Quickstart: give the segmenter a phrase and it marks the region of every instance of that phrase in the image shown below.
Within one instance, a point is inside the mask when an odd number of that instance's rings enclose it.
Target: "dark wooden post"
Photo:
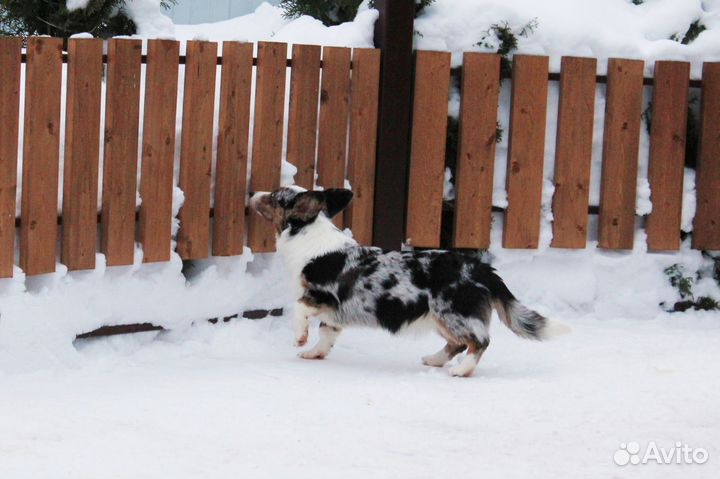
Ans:
[[[373,244],[385,249],[399,249],[405,238],[405,226],[410,150],[410,132],[412,97],[412,74],[413,62],[412,50],[414,26],[415,0],[375,0],[375,8],[379,9],[380,15],[375,27],[375,46],[382,50],[379,108],[378,115],[377,157],[375,181],[375,205],[373,225]]]

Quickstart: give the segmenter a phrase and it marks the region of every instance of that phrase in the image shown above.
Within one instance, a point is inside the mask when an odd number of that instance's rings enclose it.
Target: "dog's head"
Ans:
[[[347,207],[354,194],[348,189],[329,189],[322,191],[305,191],[298,187],[283,187],[271,192],[258,192],[251,195],[249,205],[251,209],[256,211],[267,220],[272,222],[279,234],[287,228],[291,228],[290,234],[295,234],[308,225],[313,223],[320,214],[324,214],[327,218],[331,218]]]

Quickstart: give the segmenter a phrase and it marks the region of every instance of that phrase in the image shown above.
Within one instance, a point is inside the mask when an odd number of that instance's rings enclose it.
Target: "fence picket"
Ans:
[[[318,100],[320,76],[320,69],[321,47],[314,45],[303,45],[295,44],[292,50],[292,58],[287,147],[287,161],[296,166],[298,171],[295,177],[295,183],[303,188],[312,189],[314,184],[318,113]]]
[[[554,176],[555,189],[552,202],[553,220],[553,233],[552,246],[558,248],[586,248],[593,131],[596,72],[597,61],[593,58],[563,57],[562,61]]]
[[[220,109],[214,199],[213,239],[212,254],[216,256],[242,255],[244,238],[246,178],[247,168],[253,53],[253,43],[223,42],[223,64],[221,74]]]
[[[600,248],[613,249],[632,249],[634,237],[636,193],[643,85],[643,61],[637,60],[609,59],[608,64],[608,74],[600,197],[598,243]]]
[[[0,38],[0,69],[3,73],[3,79],[0,83],[0,143],[0,278],[12,277],[14,256],[16,200],[18,146],[21,55],[22,42],[20,38],[7,38]]]
[[[441,220],[444,178],[448,102],[450,71],[450,54],[446,52],[418,51],[416,56],[415,85],[413,112],[410,167],[406,235],[408,244],[417,247],[438,247],[440,242]]]
[[[685,62],[657,61],[655,65],[655,76],[653,85],[652,115],[648,177],[650,185],[653,208],[646,221],[646,226],[648,249],[653,251],[670,250],[678,250],[680,245],[680,235],[684,168],[690,64]]]
[[[28,276],[54,272],[56,260],[58,184],[60,125],[62,58],[62,38],[29,37],[27,41],[27,57],[25,91],[25,100],[20,242],[20,266]]]
[[[280,181],[281,161],[283,137],[283,126],[287,47],[285,43],[259,42],[258,47],[254,124],[251,175],[251,191],[270,191],[279,187]],[[275,231],[273,225],[256,214],[251,214],[248,223],[248,246],[255,252],[269,252],[275,249]]]
[[[508,205],[505,215],[503,241],[503,248],[537,248],[539,239],[543,165],[544,155],[547,97],[548,57],[542,56],[516,55],[513,61],[513,72],[508,155],[506,182]]]
[[[217,54],[217,43],[200,41],[187,41],[186,56],[180,166],[179,185],[185,196],[183,205],[179,212],[180,227],[177,238],[177,252],[183,260],[208,258],[209,249],[209,220],[215,93],[215,85]]]
[[[61,261],[70,271],[75,270],[94,269],[97,234],[97,212],[101,95],[101,84],[103,72],[103,43],[101,39],[70,39],[68,43],[68,63],[64,168],[63,173],[63,216]]]
[[[101,225],[101,251],[106,255],[107,266],[129,265],[133,263],[134,255],[135,236],[138,148],[138,137],[140,102],[141,56],[142,44],[141,40],[110,39],[108,45],[103,177]]]
[[[720,250],[720,183],[720,62],[714,63],[705,63],[703,69],[701,115],[700,140],[696,179],[697,209],[694,221],[693,242],[693,248],[703,250]]]
[[[453,247],[461,248],[487,249],[490,245],[490,231],[492,216],[492,200],[499,89],[500,67],[500,56],[493,54],[469,52],[463,55],[459,145],[455,178],[455,206]]]
[[[318,184],[325,188],[340,188],[344,187],[347,133],[349,117],[350,71],[351,49],[339,47],[324,47],[323,52],[323,64],[318,137],[318,149],[317,160]],[[337,227],[343,226],[343,213],[339,213],[333,220]]]
[[[174,161],[179,59],[179,43],[171,40],[149,40],[148,49],[145,90],[144,125],[142,141],[142,156],[140,190],[141,199],[139,232],[144,254],[144,262],[169,261],[170,255],[172,208],[173,172]]]
[[[380,51],[375,49],[358,49],[353,50],[353,63],[351,89],[351,105],[348,150],[348,178],[354,194],[353,199],[345,213],[345,226],[352,230],[354,238],[362,245],[372,245],[372,239],[377,129],[380,61]]]

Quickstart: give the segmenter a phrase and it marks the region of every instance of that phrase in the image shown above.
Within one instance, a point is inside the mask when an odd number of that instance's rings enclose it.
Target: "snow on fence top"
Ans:
[[[221,59],[213,42],[188,42],[184,58],[176,41],[151,39],[144,59],[139,40],[111,40],[104,58],[101,40],[71,39],[68,47],[65,132],[60,132],[63,52],[61,39],[29,38],[26,62],[19,259],[28,276],[55,271],[60,147],[64,150],[62,210],[61,260],[70,270],[95,268],[98,188],[102,191],[100,247],[110,265],[132,264],[136,227],[146,262],[168,261],[173,245],[173,181],[179,65],[185,65],[178,184],[185,198],[178,216],[177,251],[184,260],[241,254],[247,225],[247,245],[255,251],[273,251],[273,231],[264,223],[245,216],[246,169],[250,168],[250,188],[258,192],[279,186],[284,143],[288,161],[299,169],[295,181],[302,186],[342,187],[349,180],[356,195],[352,207],[337,225],[350,227],[361,243],[371,243],[380,51],[376,50],[294,45],[289,63],[285,43],[259,43],[255,59],[252,44],[225,42]],[[566,57],[562,62],[552,205],[552,247],[584,248],[589,237],[597,236],[601,248],[632,249],[636,214],[638,148],[643,84],[653,84],[653,119],[650,140],[649,178],[653,208],[646,221],[649,250],[679,249],[689,68],[684,62],[657,62],[653,79],[643,79],[643,61],[610,59],[607,77],[597,77],[595,59]],[[457,248],[488,248],[490,236],[500,60],[496,55],[473,52],[464,54],[453,241]],[[504,248],[536,248],[540,244],[548,80],[548,57],[516,54],[513,66],[503,243]],[[440,247],[450,66],[450,53],[419,51],[416,57],[410,179],[406,231],[410,246]],[[22,60],[20,39],[0,39],[0,64],[6,79],[0,86],[0,118],[5,126],[0,133],[0,276],[12,275],[15,231],[15,200]],[[702,82],[702,105],[694,243],[696,249],[720,249],[720,158],[720,63],[707,63]],[[598,232],[588,227],[588,201],[596,83],[607,81],[607,87]],[[102,176],[99,180],[101,104],[106,104]],[[142,202],[136,215],[138,142],[141,147],[139,192]],[[213,162],[214,111],[219,108],[216,158]],[[145,100],[141,102],[141,63],[147,63],[144,82]],[[288,65],[290,70],[288,108],[285,112]],[[220,96],[214,91],[220,64]],[[141,109],[144,126],[139,134]]]

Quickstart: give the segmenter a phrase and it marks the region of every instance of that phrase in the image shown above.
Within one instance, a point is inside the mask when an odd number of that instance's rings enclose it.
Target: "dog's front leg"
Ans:
[[[295,302],[293,323],[295,336],[295,347],[303,347],[307,342],[308,338],[309,318],[316,313],[315,309],[308,306],[301,301]]]
[[[305,359],[324,359],[333,347],[335,342],[341,331],[340,327],[321,321],[319,329],[319,339],[317,344],[310,350],[301,352],[298,356]]]

